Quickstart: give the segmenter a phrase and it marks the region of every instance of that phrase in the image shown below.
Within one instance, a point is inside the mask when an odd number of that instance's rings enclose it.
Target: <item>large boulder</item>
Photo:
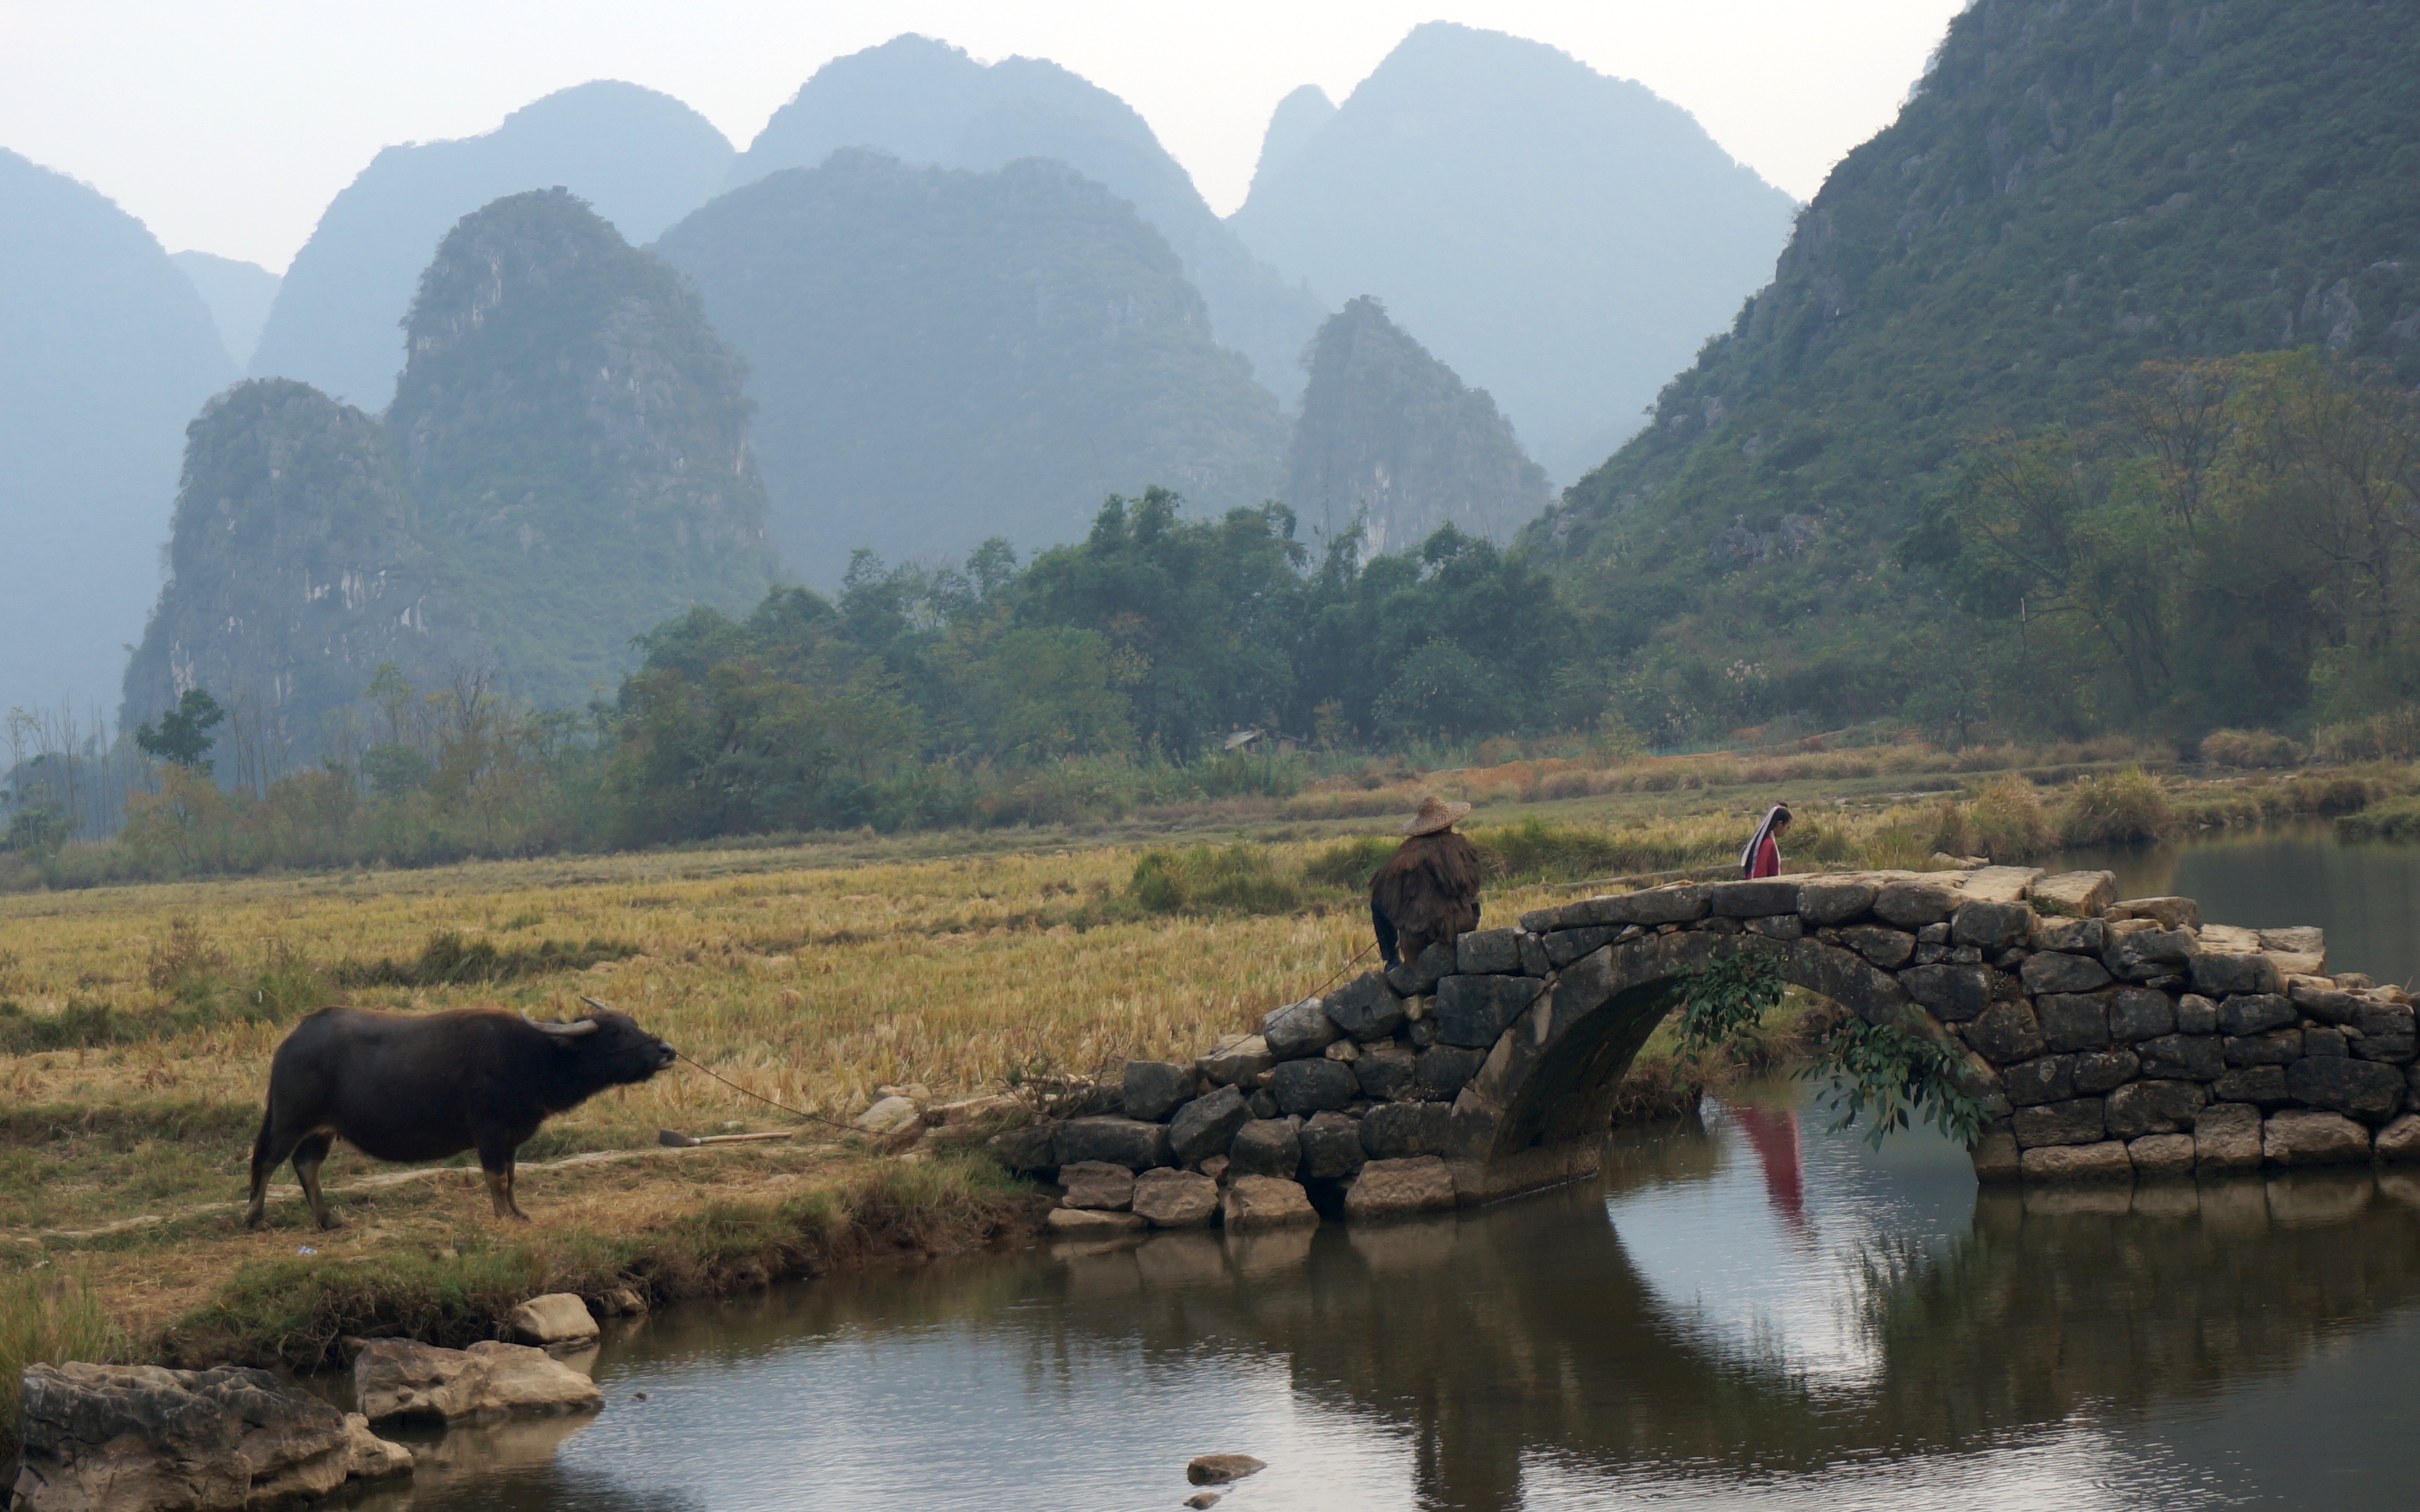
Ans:
[[[1402,1159],[1372,1161],[1363,1166],[1345,1197],[1345,1213],[1357,1222],[1453,1209],[1458,1196],[1450,1171],[1442,1159],[1432,1155]]]
[[[507,1330],[516,1341],[539,1347],[577,1344],[595,1339],[600,1329],[583,1299],[573,1293],[551,1293],[533,1298],[516,1307],[507,1319]]]
[[[2060,915],[2097,921],[2115,900],[2115,872],[2097,871],[2070,872],[2038,878],[2029,886],[2028,896],[2037,914]]]
[[[1507,928],[1469,931],[1455,941],[1457,971],[1464,974],[1494,974],[1517,972],[1521,969],[1520,931]]]
[[[1362,1096],[1373,1102],[1385,1102],[1408,1091],[1415,1084],[1419,1067],[1416,1051],[1397,1041],[1390,1041],[1363,1050],[1353,1065]]]
[[[1253,1035],[1221,1044],[1197,1062],[1202,1074],[1216,1085],[1249,1085],[1275,1064],[1276,1057],[1264,1036]]]
[[[1130,1210],[1158,1228],[1189,1228],[1206,1226],[1218,1212],[1220,1197],[1216,1180],[1198,1172],[1159,1169],[1142,1173],[1134,1180]]]
[[[2373,1123],[2382,1123],[2398,1110],[2404,1101],[2405,1076],[2395,1067],[2376,1062],[2339,1057],[2298,1059],[2285,1068],[2288,1095],[2300,1103],[2358,1118]]]
[[[1389,1038],[1404,1019],[1404,1000],[1395,994],[1385,977],[1369,972],[1324,999],[1324,1009],[1342,1035],[1366,1044]]]
[[[1299,1130],[1303,1176],[1315,1180],[1343,1180],[1356,1174],[1368,1160],[1362,1145],[1358,1120],[1336,1112],[1319,1112]]]
[[[348,1414],[261,1370],[225,1366],[201,1371],[72,1363],[31,1365],[23,1371],[20,1460],[13,1504],[23,1512],[221,1512],[324,1496],[349,1481],[410,1473],[414,1461],[411,1451],[372,1435],[361,1414]]]
[[[1229,1152],[1231,1177],[1260,1176],[1292,1179],[1297,1174],[1302,1158],[1297,1121],[1287,1119],[1271,1119],[1248,1121],[1235,1135]]]
[[[1446,1153],[1451,1137],[1452,1105],[1445,1103],[1424,1102],[1390,1103],[1371,1108],[1359,1122],[1364,1151],[1372,1161]]]
[[[1060,1183],[1065,1190],[1061,1205],[1071,1210],[1121,1211],[1128,1208],[1135,1192],[1135,1172],[1125,1165],[1087,1160],[1063,1165],[1059,1172]]]
[[[2197,1166],[2206,1171],[2247,1171],[2258,1168],[2263,1157],[2261,1115],[2257,1107],[2239,1103],[2222,1103],[2204,1107],[2195,1117],[2194,1131]]]
[[[458,1351],[402,1339],[376,1339],[366,1343],[353,1362],[357,1404],[370,1422],[494,1420],[594,1410],[602,1404],[601,1393],[590,1379],[536,1348],[486,1340]]]
[[[1238,1130],[1253,1117],[1244,1095],[1233,1086],[1226,1086],[1180,1106],[1167,1130],[1171,1154],[1175,1165],[1191,1166],[1211,1156],[1223,1156]]]
[[[1313,997],[1275,1010],[1264,1020],[1262,1038],[1276,1059],[1285,1061],[1320,1053],[1340,1038],[1342,1032],[1317,998]]]
[[[1317,1224],[1319,1219],[1303,1187],[1295,1180],[1266,1176],[1248,1175],[1235,1178],[1229,1185],[1225,1197],[1224,1225],[1233,1232]]]
[[[1281,1062],[1274,1071],[1269,1089],[1282,1114],[1307,1116],[1319,1112],[1342,1109],[1360,1096],[1361,1085],[1354,1064],[1322,1057]]]
[[[2370,1158],[2371,1149],[2370,1134],[2363,1126],[2336,1113],[2295,1110],[2276,1113],[2263,1122],[2263,1157],[2269,1165],[2290,1166],[2363,1163]]]
[[[1145,1169],[1171,1164],[1170,1131],[1165,1125],[1113,1115],[1073,1119],[1058,1126],[1055,1152],[1062,1165],[1089,1162],[1124,1165],[1129,1169]]]
[[[1142,1121],[1163,1121],[1171,1111],[1195,1094],[1196,1074],[1193,1066],[1168,1062],[1130,1060],[1125,1066],[1122,1083],[1122,1107],[1126,1118]]]

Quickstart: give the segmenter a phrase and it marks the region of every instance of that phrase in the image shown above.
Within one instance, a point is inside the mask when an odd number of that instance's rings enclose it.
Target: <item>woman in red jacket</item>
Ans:
[[[1769,810],[1740,858],[1744,877],[1752,879],[1775,876],[1782,873],[1777,841],[1791,825],[1792,816],[1787,807],[1776,803]]]

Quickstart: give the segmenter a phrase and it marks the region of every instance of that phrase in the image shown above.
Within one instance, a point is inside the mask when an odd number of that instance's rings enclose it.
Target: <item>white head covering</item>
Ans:
[[[1771,807],[1741,855],[1740,867],[1744,877],[1752,868],[1758,852],[1766,839],[1773,831],[1778,819],[1786,815],[1788,811],[1785,805],[1777,804]]]

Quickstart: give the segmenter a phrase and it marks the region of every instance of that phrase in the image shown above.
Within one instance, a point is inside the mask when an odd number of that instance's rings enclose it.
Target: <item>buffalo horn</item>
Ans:
[[[594,1019],[572,1023],[547,1023],[535,1020],[524,1011],[523,1019],[543,1033],[563,1038],[573,1038],[592,1034],[602,1026]]]

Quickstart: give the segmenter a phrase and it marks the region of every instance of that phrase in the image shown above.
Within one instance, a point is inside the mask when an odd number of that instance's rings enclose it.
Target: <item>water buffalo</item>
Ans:
[[[273,1057],[265,1115],[253,1149],[247,1227],[261,1223],[269,1177],[289,1155],[320,1228],[336,1227],[318,1184],[318,1168],[337,1136],[380,1161],[422,1162],[476,1149],[497,1217],[526,1222],[514,1201],[515,1152],[550,1115],[568,1110],[608,1087],[644,1082],[673,1063],[676,1052],[623,1013],[599,1006],[575,1022],[550,1025],[498,1010],[458,1010],[424,1015],[333,1007],[306,1016],[285,1040]]]

